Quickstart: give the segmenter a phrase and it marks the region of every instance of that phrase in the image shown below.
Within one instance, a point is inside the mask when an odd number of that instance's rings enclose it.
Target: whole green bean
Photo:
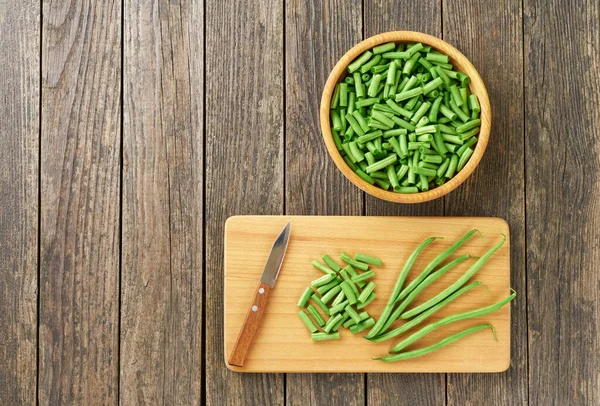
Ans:
[[[465,286],[441,302],[407,322],[399,327],[384,334],[380,335],[370,340],[374,342],[381,342],[397,336],[409,330],[420,323],[439,310],[468,291],[483,283],[479,281],[474,282]]]
[[[430,275],[412,291],[410,293],[398,306],[391,315],[386,323],[379,332],[384,333],[390,327],[392,323],[398,319],[403,312],[419,293],[452,268],[468,259],[471,255],[466,254],[452,261]]]
[[[419,330],[397,344],[389,352],[398,352],[409,345],[428,334],[432,331],[442,326],[458,321],[466,320],[490,314],[496,311],[511,301],[516,297],[517,293],[513,290],[512,294],[506,298],[492,305],[469,311],[448,316]]]
[[[400,318],[406,319],[416,315],[440,302],[442,300],[450,295],[457,290],[467,282],[483,265],[504,243],[506,241],[506,237],[504,234],[502,241],[497,244],[488,251],[482,256],[455,282],[433,298],[418,306],[402,314]]]
[[[431,261],[424,269],[419,276],[409,283],[399,294],[395,301],[396,303],[403,299],[423,281],[433,270],[461,247],[469,239],[475,234],[479,232],[477,229],[471,230],[455,243]]]
[[[402,270],[397,280],[392,293],[381,315],[374,326],[367,335],[367,338],[374,338],[385,324],[392,311],[395,300],[401,290],[405,280],[409,272],[421,251],[428,245],[442,237],[430,237],[418,246],[409,257]]]
[[[375,360],[380,360],[386,362],[393,362],[422,356],[435,351],[478,331],[488,328],[492,330],[495,341],[498,342],[494,327],[490,324],[482,324],[462,331],[445,338],[433,345],[423,348],[407,352],[376,358],[372,358]]]

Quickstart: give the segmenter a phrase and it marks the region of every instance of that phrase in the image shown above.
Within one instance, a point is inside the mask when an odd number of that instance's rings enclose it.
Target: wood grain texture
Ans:
[[[116,404],[118,395],[118,360],[120,160],[121,1],[43,2],[42,53],[41,192],[39,370],[39,404]]]
[[[456,374],[448,375],[447,396],[448,405],[480,404],[489,402],[491,396],[497,404],[525,404],[527,400],[527,336],[525,270],[524,195],[523,99],[522,48],[522,18],[520,1],[503,0],[488,4],[483,9],[480,2],[475,0],[459,2],[444,1],[444,39],[456,45],[474,64],[484,79],[492,105],[493,124],[487,151],[482,161],[472,177],[459,188],[445,198],[446,215],[490,215],[502,217],[509,222],[511,229],[511,286],[520,294],[512,304],[511,369],[501,374],[468,375]],[[482,35],[485,31],[494,35]]]
[[[441,38],[441,1],[437,0],[416,1],[409,3],[397,0],[366,0],[364,4],[365,8],[365,20],[364,25],[365,37],[392,30],[410,30],[423,32]],[[367,379],[367,403],[376,405],[395,404],[413,405],[422,403],[426,400],[427,404],[436,405],[445,404],[445,374],[397,374],[393,375],[377,374],[368,374]],[[366,215],[422,216],[443,216],[443,198],[416,205],[407,205],[392,203],[366,195]],[[403,388],[401,397],[397,396],[398,388]],[[411,12],[398,12],[398,10],[411,10]]]
[[[229,371],[224,363],[223,326],[223,241],[225,220],[231,215],[245,213],[280,214],[284,211],[283,110],[283,3],[279,1],[249,2],[237,0],[228,2],[207,2],[206,7],[206,165],[206,270],[206,317],[206,402],[210,405],[284,404],[284,374],[240,374]]]
[[[527,269],[529,340],[529,400],[531,404],[600,405],[600,277],[598,272],[600,260],[600,212],[599,199],[600,141],[597,130],[600,125],[600,111],[595,97],[600,91],[598,76],[600,69],[600,6],[597,1],[579,1],[576,12],[571,11],[571,5],[563,2],[527,0],[524,4],[525,72],[525,129],[527,217]],[[551,55],[562,54],[559,62]]]
[[[322,138],[319,124],[318,103],[328,74],[341,55],[362,39],[362,26],[361,1],[324,0],[312,2],[288,0],[285,5],[286,30],[285,34],[286,64],[286,126],[285,131],[286,147],[286,193],[285,198],[287,214],[302,215],[359,215],[363,213],[363,192],[346,180],[328,156]],[[286,405],[322,404],[341,405],[363,405],[364,397],[364,374],[286,374]]]
[[[2,206],[0,213],[0,387],[0,405],[27,405],[36,403],[37,343],[38,196],[39,113],[40,87],[39,73],[40,65],[40,7],[37,1],[20,1],[16,2],[1,2],[2,12],[0,19],[0,52],[3,56],[0,60],[0,87],[3,96],[0,105],[0,188],[2,192]]]
[[[500,233],[509,234],[508,226],[502,219],[458,217],[442,219],[438,217],[405,217],[237,216],[227,220],[225,239],[225,353],[230,355],[251,301],[255,293],[255,281],[260,278],[262,266],[270,251],[273,239],[289,220],[292,230],[286,255],[259,329],[248,354],[243,368],[230,367],[241,372],[464,372],[499,372],[508,369],[510,357],[510,312],[508,306],[481,318],[454,323],[437,329],[423,338],[408,350],[429,346],[449,335],[484,322],[493,324],[496,328],[499,342],[495,342],[491,333],[475,335],[427,356],[395,363],[373,362],[372,357],[386,354],[396,340],[378,343],[365,340],[360,335],[354,336],[346,329],[341,330],[342,339],[328,342],[312,342],[308,331],[298,317],[298,300],[310,282],[323,274],[309,264],[326,253],[337,259],[342,252],[354,253],[361,251],[382,259],[383,267],[375,267],[376,299],[365,309],[374,316],[381,314],[397,278],[399,270],[420,242],[433,235],[442,235],[446,239],[437,241],[421,253],[408,277],[409,282],[436,256],[473,228],[480,229],[485,239],[470,238],[456,255],[470,254],[480,256],[501,239]],[[488,306],[509,296],[509,240],[485,264],[472,279],[481,281],[489,287],[490,293],[482,287],[475,289],[431,316],[431,322],[452,314]],[[426,288],[413,302],[415,306],[436,295],[462,275],[476,261],[468,260],[444,274],[437,282]],[[348,230],[362,230],[349,235]]]
[[[137,0],[126,2],[124,12],[124,46],[123,251],[122,285],[120,398],[122,404],[200,404],[202,381],[202,284],[203,194],[202,187],[203,165],[203,7],[202,2],[184,1],[178,2]]]

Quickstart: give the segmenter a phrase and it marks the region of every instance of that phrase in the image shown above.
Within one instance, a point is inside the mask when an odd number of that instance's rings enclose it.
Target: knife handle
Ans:
[[[255,295],[252,301],[243,323],[239,334],[237,338],[228,362],[230,365],[242,367],[248,350],[257,330],[259,326],[266,306],[268,295],[272,288],[267,284],[261,282],[256,290]]]

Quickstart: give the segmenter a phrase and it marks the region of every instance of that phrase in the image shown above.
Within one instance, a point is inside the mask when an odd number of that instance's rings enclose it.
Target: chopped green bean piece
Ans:
[[[357,298],[354,290],[352,287],[352,282],[345,281],[340,285],[349,303],[353,305],[357,302]]]
[[[336,276],[332,281],[324,285],[318,287],[317,290],[320,295],[323,295],[330,291],[333,288],[341,283],[341,279],[340,278]]]
[[[326,315],[330,315],[330,311],[326,304],[324,304],[321,300],[316,294],[312,294],[311,296],[311,300],[321,308]]]
[[[339,313],[343,311],[345,307],[349,304],[349,300],[344,300],[344,301],[338,304],[332,306],[330,310],[329,311],[332,316],[337,313]]]
[[[374,290],[376,284],[372,281],[370,281],[363,290],[360,294],[358,298],[358,302],[363,303],[367,301],[371,294]]]
[[[335,262],[329,255],[326,254],[322,256],[322,258],[323,260],[329,268],[336,272],[339,272],[341,269],[340,265]]]
[[[341,290],[341,288],[338,284],[324,294],[321,298],[322,302],[326,304],[330,301],[337,295],[338,295]]]
[[[354,259],[357,261],[377,266],[382,266],[382,260],[365,254],[360,253],[356,253]]]
[[[467,148],[462,154],[459,159],[457,166],[457,171],[459,171],[465,166],[469,159],[472,155],[474,151],[470,148]]]
[[[342,253],[341,257],[341,260],[355,268],[359,269],[363,271],[367,271],[368,269],[368,265],[369,264],[354,260],[352,257],[345,253]]]
[[[311,296],[314,292],[311,287],[307,287],[301,296],[298,302],[298,306],[301,307],[306,307],[307,303]]]
[[[340,291],[332,303],[332,307],[340,304],[344,301],[345,297],[345,295],[343,291]]]
[[[355,334],[363,331],[375,325],[375,320],[371,317],[355,325],[350,327],[351,334]]]
[[[356,306],[358,310],[359,310],[365,307],[371,303],[375,298],[376,297],[376,293],[374,292],[372,292],[369,296],[366,301],[359,303]]]
[[[330,334],[322,332],[311,333],[312,340],[315,341],[335,340],[339,340],[340,338],[340,333],[338,332],[332,333]]]
[[[335,274],[327,274],[311,282],[311,286],[316,287],[318,287],[326,284],[334,280],[336,276]]]
[[[352,278],[352,282],[359,282],[364,281],[370,278],[372,278],[375,274],[376,273],[372,270],[370,270],[356,276]]]
[[[338,320],[338,322],[334,324],[334,325],[331,330],[331,332],[337,332],[340,326],[341,327],[345,321],[349,319],[349,315],[345,312],[341,315],[343,316],[342,319]]]
[[[356,311],[351,305],[347,305],[345,308],[345,310],[348,314],[355,322],[357,324],[361,322],[360,316],[359,315]]]
[[[319,262],[315,260],[312,262],[313,267],[325,273],[326,274],[335,274],[335,271],[331,269],[330,269]]]
[[[310,303],[307,309],[307,310],[310,315],[317,324],[319,327],[323,327],[325,325],[325,321],[323,319],[321,315],[315,307],[311,304]]]
[[[369,51],[366,51],[358,58],[350,64],[348,65],[347,69],[349,73],[352,73],[357,70],[362,66],[370,59],[373,54]]]
[[[337,313],[328,320],[323,328],[323,332],[329,333],[338,322],[343,319],[343,315],[339,313]]]
[[[314,333],[318,331],[318,327],[314,324],[310,317],[306,312],[305,310],[301,310],[298,314],[299,317],[304,324],[311,333]]]
[[[363,74],[370,71],[370,69],[374,66],[375,66],[382,60],[381,55],[374,55],[369,61],[362,66],[360,68],[360,72]],[[367,80],[363,78],[363,83]]]

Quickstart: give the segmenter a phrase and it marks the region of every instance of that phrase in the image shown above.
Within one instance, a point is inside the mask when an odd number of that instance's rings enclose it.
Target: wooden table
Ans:
[[[473,404],[594,405],[600,404],[600,203],[600,151],[598,95],[600,91],[600,7],[597,1],[498,0],[486,2],[437,0],[291,1],[93,0],[71,1],[1,0],[0,5],[0,132],[1,213],[0,218],[0,405],[117,404],[224,404],[455,405]],[[451,215],[500,216],[510,222],[512,242],[512,284],[520,294],[512,308],[512,366],[502,374],[320,374],[237,374],[226,370],[223,359],[223,225],[232,214],[285,214],[333,215]],[[318,107],[322,86],[335,61],[352,45],[371,34],[397,29],[419,30],[442,38],[462,50],[480,71],[490,94],[494,120],[489,147],[477,171],[467,182],[444,199],[413,206],[390,204],[366,196],[344,179],[327,156],[318,126]]]

